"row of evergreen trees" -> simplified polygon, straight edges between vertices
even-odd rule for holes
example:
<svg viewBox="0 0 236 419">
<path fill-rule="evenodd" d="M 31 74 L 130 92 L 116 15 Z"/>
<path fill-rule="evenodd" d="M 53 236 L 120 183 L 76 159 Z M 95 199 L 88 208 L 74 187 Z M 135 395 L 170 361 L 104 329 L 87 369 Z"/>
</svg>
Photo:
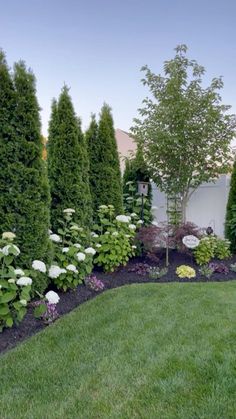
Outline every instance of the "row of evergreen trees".
<svg viewBox="0 0 236 419">
<path fill-rule="evenodd" d="M 15 64 L 12 73 L 8 68 L 4 53 L 0 50 L 0 151 L 1 159 L 0 182 L 0 223 L 2 231 L 14 231 L 17 237 L 17 241 L 21 248 L 21 263 L 27 265 L 34 259 L 50 260 L 50 245 L 48 237 L 48 231 L 51 225 L 54 230 L 58 227 L 58 219 L 66 207 L 75 208 L 77 220 L 82 226 L 90 226 L 94 215 L 99 205 L 106 204 L 113 204 L 117 213 L 122 212 L 122 185 L 118 154 L 111 111 L 108 105 L 103 106 L 98 124 L 93 114 L 90 126 L 85 136 L 82 132 L 80 119 L 76 116 L 67 86 L 63 88 L 58 101 L 54 100 L 52 104 L 52 110 L 49 128 L 49 136 L 47 148 L 47 164 L 42 158 L 43 146 L 40 132 L 41 128 L 39 113 L 39 107 L 36 96 L 36 82 L 33 73 L 27 69 L 23 61 Z"/>
</svg>

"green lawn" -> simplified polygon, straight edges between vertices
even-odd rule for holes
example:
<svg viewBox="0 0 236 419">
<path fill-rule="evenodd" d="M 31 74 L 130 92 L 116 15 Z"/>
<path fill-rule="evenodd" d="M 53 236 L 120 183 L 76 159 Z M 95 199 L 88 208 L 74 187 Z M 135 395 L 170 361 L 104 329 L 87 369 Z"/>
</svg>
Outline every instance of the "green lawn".
<svg viewBox="0 0 236 419">
<path fill-rule="evenodd" d="M 105 418 L 184 419 L 221 419 L 236 418 L 236 281 L 227 283 L 181 284 L 147 284 L 127 286 L 109 291 L 84 304 L 20 346 L 0 357 L 0 419 L 10 418 L 39 419 Z"/>
</svg>

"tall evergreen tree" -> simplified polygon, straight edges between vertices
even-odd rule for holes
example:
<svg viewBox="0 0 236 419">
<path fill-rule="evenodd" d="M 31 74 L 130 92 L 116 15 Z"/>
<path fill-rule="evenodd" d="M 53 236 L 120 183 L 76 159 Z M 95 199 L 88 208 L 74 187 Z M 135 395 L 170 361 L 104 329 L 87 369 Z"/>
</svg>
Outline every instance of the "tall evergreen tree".
<svg viewBox="0 0 236 419">
<path fill-rule="evenodd" d="M 86 164 L 85 141 L 80 127 L 80 123 L 75 113 L 70 95 L 66 85 L 62 90 L 58 102 L 53 101 L 52 110 L 49 128 L 48 151 L 48 165 L 49 177 L 52 201 L 51 212 L 51 220 L 53 228 L 57 229 L 59 225 L 58 220 L 62 215 L 62 211 L 66 208 L 70 207 L 76 210 L 75 220 L 82 225 L 88 225 L 91 216 L 91 212 L 89 204 L 90 200 L 89 182 L 88 177 L 83 171 L 88 172 L 88 160 Z"/>
<path fill-rule="evenodd" d="M 21 253 L 18 260 L 25 266 L 29 266 L 33 259 L 48 260 L 50 245 L 48 236 L 49 220 L 49 189 L 45 167 L 42 157 L 42 145 L 40 131 L 39 107 L 36 96 L 35 78 L 32 72 L 27 70 L 24 62 L 15 63 L 13 77 L 10 79 L 6 71 L 6 65 L 2 60 L 1 70 L 4 77 L 0 77 L 1 81 L 5 80 L 5 86 L 9 98 L 9 102 L 4 111 L 7 124 L 10 116 L 9 133 L 4 132 L 4 126 L 0 129 L 2 133 L 1 138 L 1 195 L 0 203 L 1 223 L 1 229 L 15 231 L 16 239 L 21 249 Z M 37 288 L 42 292 L 47 284 L 37 284 Z M 13 104 L 8 115 L 8 108 Z"/>
<path fill-rule="evenodd" d="M 98 175 L 97 182 L 97 190 L 96 192 L 98 205 L 109 204 L 114 205 L 117 214 L 122 212 L 122 188 L 120 166 L 117 146 L 114 129 L 112 116 L 110 107 L 106 104 L 104 104 L 101 111 L 98 129 L 98 149 L 97 162 L 98 166 L 97 175 Z"/>
<path fill-rule="evenodd" d="M 100 164 L 98 158 L 99 153 L 98 130 L 98 125 L 96 121 L 96 118 L 94 114 L 92 114 L 91 121 L 89 128 L 86 133 L 86 139 L 88 152 L 89 164 L 89 179 L 92 202 L 93 214 L 96 218 L 96 211 L 100 205 L 99 196 L 97 193 L 98 182 L 100 169 Z"/>
<path fill-rule="evenodd" d="M 225 234 L 226 238 L 231 241 L 231 250 L 236 253 L 236 160 L 235 160 L 231 177 L 230 187 L 227 205 L 226 211 Z"/>
</svg>

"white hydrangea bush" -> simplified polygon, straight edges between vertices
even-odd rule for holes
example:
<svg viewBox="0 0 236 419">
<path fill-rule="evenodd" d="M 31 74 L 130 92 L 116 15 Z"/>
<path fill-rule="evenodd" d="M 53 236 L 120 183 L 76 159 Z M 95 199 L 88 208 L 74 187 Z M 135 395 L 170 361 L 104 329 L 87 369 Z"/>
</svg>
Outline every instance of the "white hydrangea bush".
<svg viewBox="0 0 236 419">
<path fill-rule="evenodd" d="M 28 302 L 30 301 L 31 295 L 32 278 L 25 273 L 22 268 L 16 268 L 17 258 L 20 253 L 20 248 L 13 243 L 14 238 L 16 237 L 14 233 L 8 232 L 4 232 L 2 235 L 2 239 L 0 245 L 0 262 L 1 266 L 0 275 L 0 332 L 6 327 L 11 327 L 15 324 L 18 324 L 25 316 L 27 309 Z"/>
<path fill-rule="evenodd" d="M 134 213 L 130 215 L 124 214 L 115 215 L 114 207 L 111 205 L 103 205 L 99 207 L 98 214 L 98 223 L 92 227 L 96 235 L 92 234 L 92 238 L 96 252 L 95 258 L 94 260 L 97 265 L 103 267 L 104 271 L 113 272 L 119 265 L 125 265 L 131 257 L 135 255 L 137 248 L 134 243 L 136 232 L 140 225 L 138 216 Z"/>
</svg>

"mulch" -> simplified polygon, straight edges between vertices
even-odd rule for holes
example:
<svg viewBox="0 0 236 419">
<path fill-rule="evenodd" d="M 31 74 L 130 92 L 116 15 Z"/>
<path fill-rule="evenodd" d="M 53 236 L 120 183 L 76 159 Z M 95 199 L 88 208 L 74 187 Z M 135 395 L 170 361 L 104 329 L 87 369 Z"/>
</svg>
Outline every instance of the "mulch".
<svg viewBox="0 0 236 419">
<path fill-rule="evenodd" d="M 145 257 L 133 258 L 125 267 L 121 267 L 112 273 L 104 273 L 98 269 L 93 272 L 98 279 L 102 280 L 105 286 L 103 291 L 96 292 L 81 284 L 74 290 L 70 290 L 65 293 L 57 291 L 60 297 L 60 300 L 57 306 L 57 310 L 60 316 L 69 312 L 84 302 L 96 297 L 100 293 L 108 289 L 115 288 L 128 284 L 153 282 L 156 283 L 182 282 L 220 282 L 232 280 L 236 280 L 236 272 L 231 271 L 227 274 L 218 273 L 214 273 L 210 279 L 201 276 L 195 263 L 190 255 L 178 253 L 177 251 L 170 251 L 170 263 L 168 271 L 166 275 L 156 280 L 150 279 L 144 268 L 148 266 L 155 266 L 158 264 Z M 52 327 L 47 325 L 41 320 L 35 318 L 33 314 L 33 308 L 29 307 L 27 314 L 20 324 L 11 328 L 4 329 L 0 336 L 0 353 L 6 352 L 46 327 Z M 191 265 L 196 271 L 197 276 L 193 279 L 179 279 L 175 273 L 176 267 L 181 265 Z M 160 253 L 158 266 L 164 266 L 165 261 L 165 257 L 164 253 Z M 232 263 L 236 262 L 236 256 L 223 263 L 228 266 Z"/>
</svg>

